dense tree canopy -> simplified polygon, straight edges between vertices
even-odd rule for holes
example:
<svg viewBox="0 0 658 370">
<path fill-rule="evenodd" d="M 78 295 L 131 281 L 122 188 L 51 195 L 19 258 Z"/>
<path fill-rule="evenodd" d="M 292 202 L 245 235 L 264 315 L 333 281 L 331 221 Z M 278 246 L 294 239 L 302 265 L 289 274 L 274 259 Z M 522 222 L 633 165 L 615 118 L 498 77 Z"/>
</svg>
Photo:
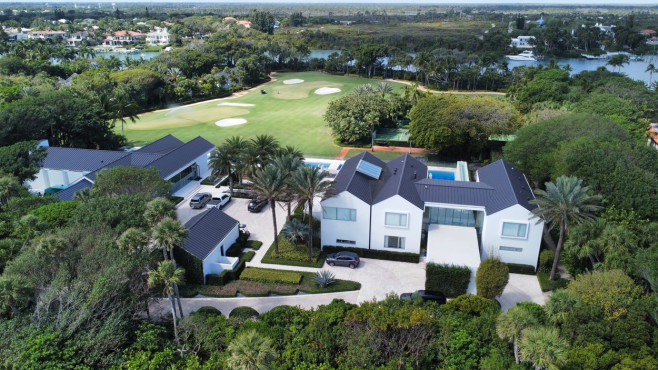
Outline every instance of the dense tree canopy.
<svg viewBox="0 0 658 370">
<path fill-rule="evenodd" d="M 27 180 L 33 180 L 40 169 L 43 161 L 46 155 L 46 148 L 37 148 L 38 141 L 23 141 L 8 146 L 0 147 L 0 174 L 14 175 L 21 183 Z"/>
<path fill-rule="evenodd" d="M 131 166 L 118 166 L 106 169 L 98 173 L 92 191 L 95 194 L 103 196 L 131 195 L 142 194 L 152 197 L 168 196 L 171 189 L 171 183 L 161 178 L 160 171 L 154 167 L 146 168 L 142 168 Z"/>
</svg>

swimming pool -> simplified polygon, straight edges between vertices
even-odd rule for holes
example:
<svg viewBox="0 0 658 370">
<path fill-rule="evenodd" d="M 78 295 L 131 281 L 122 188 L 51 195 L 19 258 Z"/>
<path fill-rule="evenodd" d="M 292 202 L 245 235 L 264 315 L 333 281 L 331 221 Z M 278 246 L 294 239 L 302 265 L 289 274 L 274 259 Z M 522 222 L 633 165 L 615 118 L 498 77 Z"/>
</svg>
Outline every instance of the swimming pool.
<svg viewBox="0 0 658 370">
<path fill-rule="evenodd" d="M 428 178 L 432 179 L 445 180 L 455 180 L 455 173 L 453 172 L 446 171 L 432 170 L 428 170 Z"/>
<path fill-rule="evenodd" d="M 305 162 L 305 165 L 312 167 L 318 167 L 321 169 L 328 169 L 330 165 L 329 163 L 315 162 Z"/>
</svg>

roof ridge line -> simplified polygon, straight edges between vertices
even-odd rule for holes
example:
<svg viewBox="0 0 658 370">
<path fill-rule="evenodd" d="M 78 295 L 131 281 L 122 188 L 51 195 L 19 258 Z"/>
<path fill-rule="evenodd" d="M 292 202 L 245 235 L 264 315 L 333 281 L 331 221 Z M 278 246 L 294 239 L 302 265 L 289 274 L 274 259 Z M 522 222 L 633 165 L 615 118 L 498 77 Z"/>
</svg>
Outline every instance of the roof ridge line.
<svg viewBox="0 0 658 370">
<path fill-rule="evenodd" d="M 194 220 L 196 217 L 196 221 L 195 221 L 191 224 L 189 226 L 185 225 L 189 229 L 191 229 L 203 219 L 211 213 L 213 209 L 215 209 L 219 210 L 215 207 L 211 207 L 213 208 L 208 209 L 202 213 L 192 218 L 190 221 Z"/>
</svg>

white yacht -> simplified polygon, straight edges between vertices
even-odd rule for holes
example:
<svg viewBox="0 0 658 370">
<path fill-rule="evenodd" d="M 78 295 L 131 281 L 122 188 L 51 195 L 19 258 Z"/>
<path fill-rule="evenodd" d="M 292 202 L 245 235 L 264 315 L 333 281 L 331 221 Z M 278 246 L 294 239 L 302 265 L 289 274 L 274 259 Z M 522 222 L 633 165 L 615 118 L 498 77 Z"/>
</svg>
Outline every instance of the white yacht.
<svg viewBox="0 0 658 370">
<path fill-rule="evenodd" d="M 517 55 L 506 55 L 506 59 L 507 58 L 511 60 L 522 61 L 535 61 L 537 60 L 532 51 L 527 50 Z"/>
</svg>

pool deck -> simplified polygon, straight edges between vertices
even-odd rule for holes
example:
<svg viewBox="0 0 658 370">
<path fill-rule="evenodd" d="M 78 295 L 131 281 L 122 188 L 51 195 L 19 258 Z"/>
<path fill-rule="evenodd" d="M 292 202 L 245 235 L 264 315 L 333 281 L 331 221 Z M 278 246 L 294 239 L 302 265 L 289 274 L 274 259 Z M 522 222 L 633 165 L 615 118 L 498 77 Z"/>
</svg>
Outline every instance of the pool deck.
<svg viewBox="0 0 658 370">
<path fill-rule="evenodd" d="M 329 172 L 337 173 L 342 165 L 345 161 L 343 160 L 338 160 L 311 158 L 305 158 L 304 162 L 306 163 L 321 164 L 326 164 L 330 165 L 326 168 L 321 168 Z"/>
</svg>

